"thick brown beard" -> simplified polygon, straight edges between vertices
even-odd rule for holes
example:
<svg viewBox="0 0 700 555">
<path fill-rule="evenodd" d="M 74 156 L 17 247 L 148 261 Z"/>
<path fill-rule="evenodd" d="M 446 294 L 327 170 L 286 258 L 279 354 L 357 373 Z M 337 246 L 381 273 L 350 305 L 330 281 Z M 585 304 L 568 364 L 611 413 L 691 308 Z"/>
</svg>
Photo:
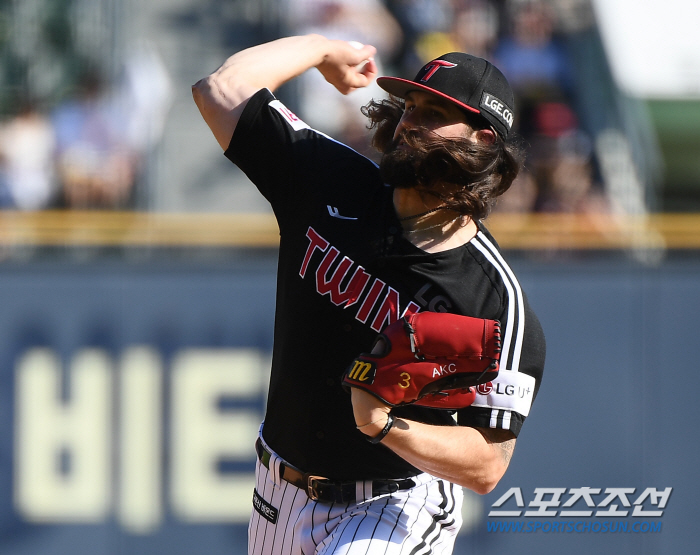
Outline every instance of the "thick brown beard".
<svg viewBox="0 0 700 555">
<path fill-rule="evenodd" d="M 426 129 L 414 128 L 405 131 L 403 139 L 409 148 L 396 151 L 398 143 L 393 137 L 403 113 L 403 103 L 394 99 L 370 102 L 362 111 L 370 119 L 370 128 L 375 128 L 372 145 L 384 155 L 380 163 L 381 175 L 385 182 L 395 187 L 415 188 L 439 198 L 452 210 L 470 216 L 474 219 L 482 219 L 487 216 L 497 197 L 507 191 L 520 169 L 524 159 L 524 154 L 518 142 L 512 140 L 507 143 L 498 137 L 495 144 L 475 144 L 466 139 L 457 139 L 440 137 Z"/>
<path fill-rule="evenodd" d="M 391 143 L 385 152 L 380 162 L 380 170 L 384 182 L 396 188 L 406 189 L 419 187 L 425 189 L 439 190 L 443 187 L 468 186 L 468 177 L 466 173 L 462 172 L 451 151 L 447 146 L 451 141 L 438 136 L 426 130 L 414 128 L 405 132 Z M 453 141 L 469 145 L 467 139 Z M 402 141 L 407 148 L 397 148 Z"/>
<path fill-rule="evenodd" d="M 383 181 L 388 184 L 396 188 L 405 189 L 415 188 L 420 184 L 416 170 L 421 163 L 422 156 L 418 153 L 405 150 L 399 150 L 395 147 L 383 155 L 380 162 L 380 170 Z"/>
</svg>

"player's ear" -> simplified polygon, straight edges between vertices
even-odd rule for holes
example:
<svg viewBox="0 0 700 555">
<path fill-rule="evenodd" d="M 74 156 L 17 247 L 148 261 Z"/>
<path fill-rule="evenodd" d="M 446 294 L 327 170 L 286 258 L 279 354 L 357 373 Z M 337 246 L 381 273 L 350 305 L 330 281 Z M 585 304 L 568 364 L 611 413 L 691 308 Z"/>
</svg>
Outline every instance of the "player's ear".
<svg viewBox="0 0 700 555">
<path fill-rule="evenodd" d="M 475 132 L 475 137 L 477 141 L 486 144 L 494 144 L 496 141 L 496 136 L 495 132 L 491 129 L 482 129 Z"/>
</svg>

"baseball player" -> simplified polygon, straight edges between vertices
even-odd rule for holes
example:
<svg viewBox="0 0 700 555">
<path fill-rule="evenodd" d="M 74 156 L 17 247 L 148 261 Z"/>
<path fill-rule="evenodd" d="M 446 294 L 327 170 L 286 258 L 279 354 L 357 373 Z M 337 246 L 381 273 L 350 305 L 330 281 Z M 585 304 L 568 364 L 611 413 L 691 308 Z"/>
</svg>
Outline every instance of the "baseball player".
<svg viewBox="0 0 700 555">
<path fill-rule="evenodd" d="M 504 76 L 490 62 L 455 52 L 425 64 L 413 81 L 384 76 L 376 82 L 393 96 L 363 108 L 375 130 L 374 145 L 384 154 L 379 165 L 304 123 L 271 93 L 281 85 L 314 67 L 343 95 L 368 84 L 376 77 L 375 48 L 310 35 L 282 39 L 242 50 L 193 87 L 195 102 L 227 157 L 241 168 L 271 204 L 280 228 L 276 321 L 272 369 L 266 414 L 256 446 L 258 457 L 249 540 L 249 554 L 387 554 L 451 553 L 461 521 L 462 486 L 484 495 L 493 489 L 508 467 L 518 435 L 539 387 L 545 358 L 544 334 L 511 268 L 482 222 L 496 197 L 506 191 L 519 170 L 519 155 L 508 140 L 513 124 L 513 95 Z M 470 404 L 439 408 L 400 396 L 392 401 L 373 385 L 357 387 L 388 353 L 396 353 L 403 336 L 418 360 L 435 345 L 439 356 L 451 348 L 461 352 L 464 334 L 453 333 L 443 317 L 434 327 L 415 324 L 423 313 L 479 320 L 482 330 L 501 329 L 487 339 L 501 352 L 497 377 L 470 389 Z M 426 381 L 448 379 L 453 366 L 436 363 Z M 411 391 L 413 365 L 393 391 Z M 347 369 L 354 359 L 364 365 L 361 372 Z M 482 338 L 468 331 L 479 350 Z M 430 394 L 435 398 L 451 395 L 454 390 Z"/>
</svg>

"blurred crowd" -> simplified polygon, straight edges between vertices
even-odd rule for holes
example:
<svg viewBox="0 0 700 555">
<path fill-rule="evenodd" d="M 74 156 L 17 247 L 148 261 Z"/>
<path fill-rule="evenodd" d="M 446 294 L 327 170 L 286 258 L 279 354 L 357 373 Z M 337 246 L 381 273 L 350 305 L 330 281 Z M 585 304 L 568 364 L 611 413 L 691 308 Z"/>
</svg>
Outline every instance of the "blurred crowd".
<svg viewBox="0 0 700 555">
<path fill-rule="evenodd" d="M 82 68 L 71 93 L 53 105 L 32 98 L 31 94 L 20 92 L 12 104 L 13 110 L 0 124 L 0 208 L 23 210 L 62 209 L 134 209 L 139 185 L 143 179 L 148 154 L 161 137 L 171 95 L 169 79 L 158 58 L 145 50 L 127 63 L 120 78 L 110 82 L 96 67 L 87 66 Z"/>
<path fill-rule="evenodd" d="M 567 33 L 594 22 L 581 14 L 590 6 L 585 0 L 548 1 L 544 0 L 285 0 L 285 18 L 290 34 L 316 32 L 331 38 L 359 41 L 377 46 L 380 72 L 411 78 L 424 63 L 446 52 L 463 51 L 488 59 L 496 64 L 508 78 L 516 93 L 517 129 L 528 154 L 525 170 L 498 204 L 497 210 L 503 212 L 543 212 L 594 213 L 608 211 L 608 205 L 596 166 L 592 138 L 585 132 L 577 114 L 575 76 L 564 38 Z M 301 83 L 299 115 L 311 125 L 337 137 L 369 156 L 373 155 L 367 144 L 366 122 L 356 107 L 372 98 L 386 96 L 378 87 L 355 93 L 346 98 L 331 94 L 320 75 L 309 73 Z"/>
<path fill-rule="evenodd" d="M 463 51 L 492 60 L 506 74 L 516 93 L 517 130 L 528 154 L 525 169 L 496 208 L 503 212 L 605 212 L 609 208 L 596 164 L 592 139 L 583 128 L 576 107 L 575 73 L 566 46 L 566 33 L 582 21 L 580 6 L 588 6 L 588 0 L 335 0 L 279 0 L 281 34 L 320 33 L 330 38 L 359 41 L 377 46 L 380 72 L 412 78 L 419 67 L 433 58 L 450 51 Z M 0 122 L 0 208 L 27 210 L 54 208 L 93 209 L 127 209 L 137 207 L 135 201 L 149 151 L 159 139 L 170 98 L 168 78 L 152 59 L 149 64 L 130 64 L 122 82 L 114 84 L 92 69 L 84 70 L 72 95 L 59 104 L 44 108 L 25 96 L 14 103 L 14 111 Z M 308 72 L 295 83 L 298 114 L 312 126 L 343 141 L 371 157 L 366 122 L 358 107 L 386 94 L 375 85 L 345 97 L 332 91 L 318 72 Z"/>
</svg>

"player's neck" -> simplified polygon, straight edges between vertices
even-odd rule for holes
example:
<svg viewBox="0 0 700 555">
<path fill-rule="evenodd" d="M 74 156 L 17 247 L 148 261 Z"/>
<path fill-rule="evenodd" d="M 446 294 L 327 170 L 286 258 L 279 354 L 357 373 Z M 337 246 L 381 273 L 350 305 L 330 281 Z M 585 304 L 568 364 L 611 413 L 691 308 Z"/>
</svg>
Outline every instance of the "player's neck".
<svg viewBox="0 0 700 555">
<path fill-rule="evenodd" d="M 414 189 L 395 189 L 393 198 L 396 212 L 402 226 L 404 237 L 415 246 L 427 252 L 439 252 L 455 248 L 467 243 L 476 235 L 477 226 L 468 216 L 464 216 L 452 210 L 442 208 L 443 204 L 440 199 L 427 195 L 422 195 Z"/>
</svg>

